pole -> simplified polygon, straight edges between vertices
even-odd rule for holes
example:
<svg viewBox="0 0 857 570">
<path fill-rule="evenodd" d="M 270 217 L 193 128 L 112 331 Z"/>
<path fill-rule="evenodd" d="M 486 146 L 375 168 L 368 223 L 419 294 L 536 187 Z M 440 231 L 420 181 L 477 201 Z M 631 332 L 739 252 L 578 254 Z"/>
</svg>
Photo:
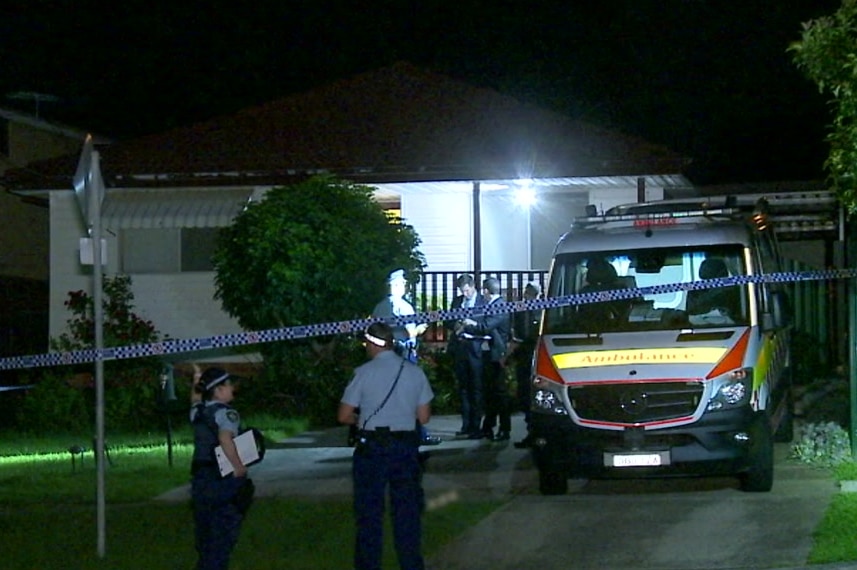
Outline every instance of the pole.
<svg viewBox="0 0 857 570">
<path fill-rule="evenodd" d="M 473 194 L 472 198 L 473 210 L 473 237 L 474 259 L 474 277 L 477 289 L 481 290 L 481 275 L 482 270 L 481 241 L 481 214 L 480 191 L 480 182 L 476 181 L 473 184 Z"/>
<path fill-rule="evenodd" d="M 105 465 L 104 445 L 105 437 L 104 414 L 104 373 L 103 350 L 104 346 L 103 331 L 103 276 L 101 238 L 101 201 L 104 193 L 103 184 L 100 174 L 99 152 L 92 152 L 92 186 L 89 197 L 92 227 L 94 325 L 95 346 L 96 352 L 95 366 L 96 416 L 95 420 L 96 436 L 97 498 L 97 550 L 99 558 L 104 558 L 106 551 Z"/>
<path fill-rule="evenodd" d="M 855 367 L 857 363 L 857 343 L 855 343 L 855 334 L 857 334 L 857 280 L 848 278 L 846 289 L 847 293 L 848 325 L 848 331 L 847 338 L 849 367 L 848 365 L 850 412 L 850 427 L 849 431 L 852 457 L 857 457 L 857 439 L 855 435 L 857 428 L 857 392 L 857 371 Z M 853 267 L 857 258 L 857 250 L 853 228 L 853 222 L 848 222 L 841 225 L 847 229 L 844 242 L 845 246 L 845 259 L 848 267 Z"/>
</svg>

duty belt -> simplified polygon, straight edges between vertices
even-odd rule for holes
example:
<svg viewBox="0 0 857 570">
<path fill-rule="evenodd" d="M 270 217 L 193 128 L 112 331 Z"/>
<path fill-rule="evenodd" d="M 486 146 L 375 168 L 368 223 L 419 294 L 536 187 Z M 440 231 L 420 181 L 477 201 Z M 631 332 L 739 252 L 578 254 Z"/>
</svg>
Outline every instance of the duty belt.
<svg viewBox="0 0 857 570">
<path fill-rule="evenodd" d="M 418 433 L 414 430 L 410 430 L 394 431 L 384 427 L 381 427 L 374 430 L 362 430 L 358 436 L 366 442 L 376 442 L 383 443 L 392 440 L 409 441 L 418 442 Z"/>
</svg>

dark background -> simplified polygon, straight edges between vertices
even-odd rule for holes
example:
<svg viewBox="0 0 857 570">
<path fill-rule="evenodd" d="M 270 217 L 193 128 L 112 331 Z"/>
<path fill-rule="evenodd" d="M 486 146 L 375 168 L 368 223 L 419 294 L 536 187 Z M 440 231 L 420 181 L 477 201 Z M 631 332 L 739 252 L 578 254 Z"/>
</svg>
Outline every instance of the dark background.
<svg viewBox="0 0 857 570">
<path fill-rule="evenodd" d="M 11 92 L 35 92 L 57 96 L 59 101 L 39 103 L 40 116 L 119 139 L 188 124 L 288 95 L 336 79 L 404 60 L 573 116 L 663 144 L 695 160 L 688 173 L 696 184 L 820 178 L 826 153 L 825 128 L 830 121 L 825 100 L 794 65 L 786 47 L 800 38 L 801 22 L 834 12 L 839 0 L 564 0 L 407 1 L 403 0 L 257 0 L 253 2 L 174 0 L 170 2 L 127 0 L 113 2 L 28 0 L 0 15 L 0 106 L 34 112 L 35 102 L 8 98 Z"/>
</svg>

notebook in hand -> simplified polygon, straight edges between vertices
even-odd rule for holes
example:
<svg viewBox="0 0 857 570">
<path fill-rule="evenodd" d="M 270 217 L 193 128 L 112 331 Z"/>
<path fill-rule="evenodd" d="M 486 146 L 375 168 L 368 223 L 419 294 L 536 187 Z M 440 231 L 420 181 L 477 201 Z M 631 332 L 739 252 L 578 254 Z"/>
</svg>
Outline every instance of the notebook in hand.
<svg viewBox="0 0 857 570">
<path fill-rule="evenodd" d="M 239 457 L 245 466 L 249 466 L 259 461 L 260 458 L 253 431 L 247 430 L 234 438 L 234 440 Z M 215 449 L 215 454 L 220 472 L 221 476 L 226 476 L 234 471 L 233 465 L 226 456 L 223 450 L 222 446 L 218 445 Z"/>
</svg>

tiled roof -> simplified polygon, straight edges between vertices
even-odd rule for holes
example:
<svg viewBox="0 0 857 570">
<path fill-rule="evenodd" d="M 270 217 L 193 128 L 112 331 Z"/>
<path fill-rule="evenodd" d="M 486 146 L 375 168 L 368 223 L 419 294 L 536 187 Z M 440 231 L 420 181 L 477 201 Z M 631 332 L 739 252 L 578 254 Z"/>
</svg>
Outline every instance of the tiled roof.
<svg viewBox="0 0 857 570">
<path fill-rule="evenodd" d="M 665 148 L 529 105 L 489 89 L 480 88 L 407 64 L 397 64 L 194 125 L 111 145 L 101 149 L 101 165 L 107 186 L 276 184 L 319 171 L 328 171 L 355 181 L 383 182 L 470 179 L 674 174 L 682 171 L 686 160 Z M 1 183 L 13 189 L 66 188 L 76 166 L 77 156 L 33 164 L 26 170 L 8 172 Z"/>
</svg>

